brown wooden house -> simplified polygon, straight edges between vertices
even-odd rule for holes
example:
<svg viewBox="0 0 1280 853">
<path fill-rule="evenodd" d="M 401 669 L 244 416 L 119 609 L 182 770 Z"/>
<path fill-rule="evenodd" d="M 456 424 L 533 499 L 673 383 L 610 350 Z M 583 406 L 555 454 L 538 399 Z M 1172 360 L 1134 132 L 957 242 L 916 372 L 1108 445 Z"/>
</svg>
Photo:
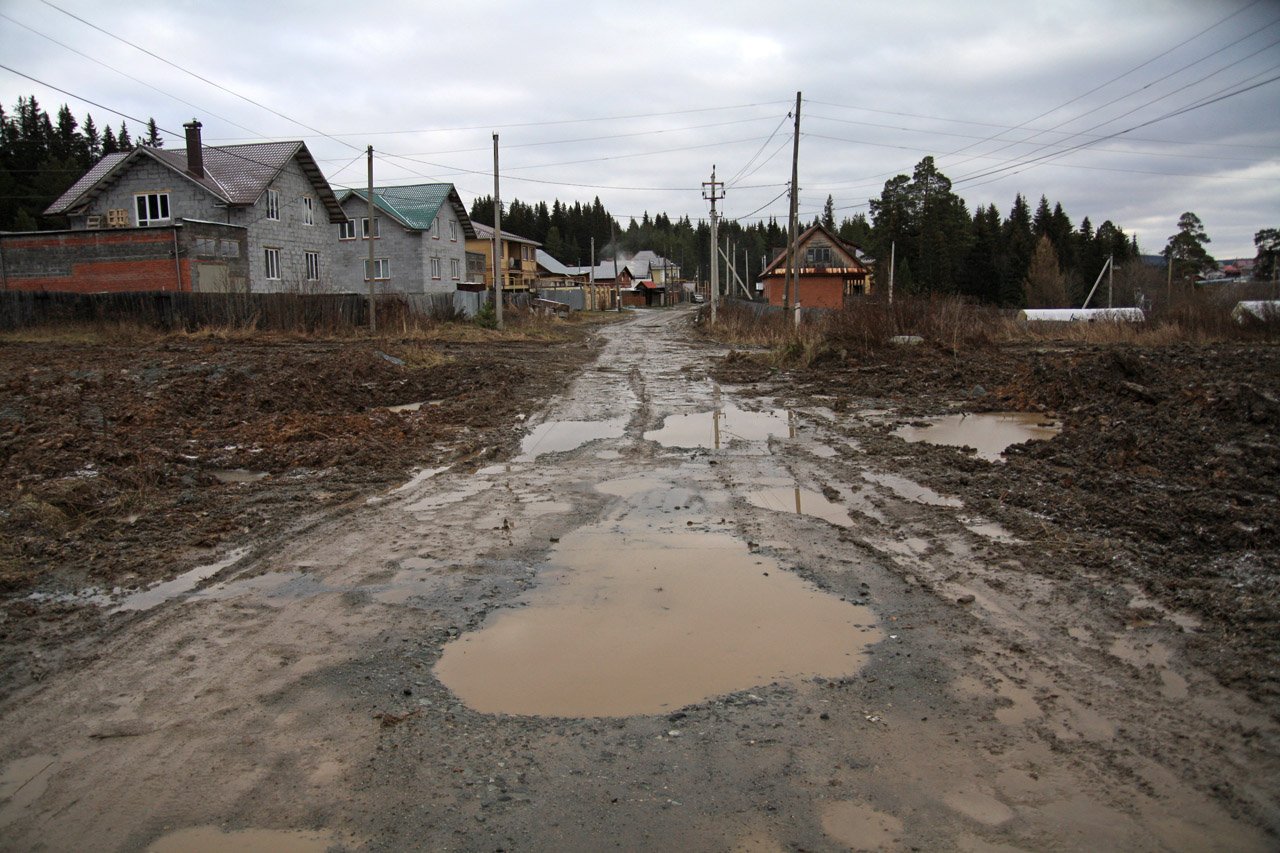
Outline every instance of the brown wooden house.
<svg viewBox="0 0 1280 853">
<path fill-rule="evenodd" d="M 796 292 L 791 295 L 791 306 L 798 302 L 805 308 L 842 308 L 851 300 L 871 294 L 872 272 L 860 258 L 857 247 L 841 239 L 821 224 L 816 224 L 798 236 L 795 262 L 796 274 Z M 769 305 L 781 306 L 783 302 L 788 252 L 784 249 L 767 265 L 761 277 Z"/>
</svg>

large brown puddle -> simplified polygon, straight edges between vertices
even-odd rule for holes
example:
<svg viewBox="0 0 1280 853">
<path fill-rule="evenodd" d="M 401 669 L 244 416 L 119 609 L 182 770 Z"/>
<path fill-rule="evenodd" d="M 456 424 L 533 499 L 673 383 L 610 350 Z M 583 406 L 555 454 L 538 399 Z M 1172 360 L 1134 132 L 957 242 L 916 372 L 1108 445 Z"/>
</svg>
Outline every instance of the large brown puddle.
<svg viewBox="0 0 1280 853">
<path fill-rule="evenodd" d="M 794 486 L 766 489 L 754 492 L 746 497 L 752 505 L 765 509 L 787 513 L 803 514 L 822 519 L 832 524 L 843 527 L 852 527 L 852 521 L 847 508 L 832 502 L 820 493 Z"/>
<path fill-rule="evenodd" d="M 1061 431 L 1061 425 L 1046 420 L 1045 415 L 1014 412 L 1007 413 L 963 414 L 929 419 L 929 426 L 903 426 L 892 433 L 910 442 L 925 442 L 943 445 L 975 448 L 978 456 L 989 461 L 1002 461 L 1002 454 L 1011 445 L 1029 441 L 1051 439 Z"/>
<path fill-rule="evenodd" d="M 477 630 L 448 643 L 435 669 L 436 676 L 471 708 L 486 713 L 585 717 L 657 714 L 716 696 L 774 682 L 849 675 L 862 666 L 866 647 L 882 637 L 869 610 L 824 593 L 728 535 L 712 533 L 656 533 L 595 526 L 566 536 L 551 554 L 552 567 L 542 572 L 539 585 L 523 598 L 524 607 L 497 611 Z"/>
<path fill-rule="evenodd" d="M 154 842 L 146 848 L 147 853 L 323 853 L 334 846 L 336 840 L 327 833 L 254 829 L 225 831 L 213 826 L 186 828 L 169 834 Z"/>
</svg>

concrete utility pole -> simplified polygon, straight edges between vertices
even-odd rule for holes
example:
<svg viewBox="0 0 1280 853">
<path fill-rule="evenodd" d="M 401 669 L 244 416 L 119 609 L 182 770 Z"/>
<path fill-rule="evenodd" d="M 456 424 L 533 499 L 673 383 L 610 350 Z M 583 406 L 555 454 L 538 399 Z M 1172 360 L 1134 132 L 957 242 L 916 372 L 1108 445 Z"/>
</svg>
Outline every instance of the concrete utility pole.
<svg viewBox="0 0 1280 853">
<path fill-rule="evenodd" d="M 494 269 L 494 297 L 496 326 L 500 331 L 503 327 L 503 280 L 505 276 L 505 270 L 502 255 L 501 224 L 501 208 L 499 178 L 499 137 L 498 133 L 493 133 L 494 181 L 494 228 L 492 248 Z"/>
<path fill-rule="evenodd" d="M 614 228 L 614 223 L 611 217 L 611 238 L 614 248 L 614 279 L 615 285 L 616 307 L 617 312 L 622 313 L 621 288 L 621 284 L 618 254 L 619 250 L 618 242 Z"/>
<path fill-rule="evenodd" d="M 594 235 L 590 239 L 590 257 L 589 286 L 591 302 L 591 311 L 599 310 L 595 279 L 595 254 Z"/>
<path fill-rule="evenodd" d="M 711 307 L 710 321 L 713 326 L 716 321 L 717 304 L 719 297 L 719 278 L 718 273 L 719 261 L 717 254 L 719 250 L 718 239 L 718 221 L 716 207 L 717 200 L 724 197 L 723 182 L 717 182 L 714 163 L 710 182 L 703 182 L 703 197 L 710 200 L 711 206 L 710 218 L 711 238 L 711 292 L 709 300 Z"/>
<path fill-rule="evenodd" d="M 787 252 L 787 267 L 784 288 L 783 309 L 788 308 L 794 291 L 795 300 L 799 302 L 798 281 L 794 268 L 797 233 L 798 203 L 798 156 L 800 133 L 800 115 L 802 99 L 801 92 L 797 92 L 794 112 L 793 157 L 790 193 L 789 234 Z"/>
<path fill-rule="evenodd" d="M 376 334 L 375 283 L 376 271 L 375 264 L 374 225 L 375 227 L 373 176 L 373 148 L 371 144 L 367 148 L 367 211 L 368 269 L 367 273 L 368 287 L 368 299 L 369 327 L 371 334 Z"/>
<path fill-rule="evenodd" d="M 1114 267 L 1113 256 L 1109 256 L 1108 263 L 1108 309 L 1113 308 L 1113 281 Z"/>
<path fill-rule="evenodd" d="M 888 303 L 891 305 L 893 301 L 895 265 L 896 255 L 896 241 L 891 241 L 891 255 L 889 272 L 888 291 Z"/>
</svg>

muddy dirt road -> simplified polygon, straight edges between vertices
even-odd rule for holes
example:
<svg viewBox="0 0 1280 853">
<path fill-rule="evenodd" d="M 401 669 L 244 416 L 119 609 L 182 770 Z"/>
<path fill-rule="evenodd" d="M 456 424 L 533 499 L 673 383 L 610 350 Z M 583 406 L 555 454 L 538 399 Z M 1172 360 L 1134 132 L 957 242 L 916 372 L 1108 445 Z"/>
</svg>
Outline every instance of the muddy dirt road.
<svg viewBox="0 0 1280 853">
<path fill-rule="evenodd" d="M 1182 651 L 1199 624 L 1109 575 L 1063 570 L 1062 532 L 1041 518 L 1041 544 L 975 511 L 958 485 L 944 493 L 901 474 L 910 446 L 886 435 L 891 412 L 825 409 L 822 400 L 748 395 L 708 378 L 715 350 L 689 342 L 685 312 L 651 312 L 603 330 L 602 353 L 547 410 L 532 415 L 521 453 L 497 464 L 433 470 L 277 547 L 228 554 L 193 591 L 158 587 L 111 618 L 128 621 L 105 640 L 96 659 L 16 694 L 0 710 L 0 848 L 18 850 L 246 849 L 493 850 L 681 849 L 1266 850 L 1277 846 L 1280 734 L 1268 707 L 1191 665 Z"/>
</svg>

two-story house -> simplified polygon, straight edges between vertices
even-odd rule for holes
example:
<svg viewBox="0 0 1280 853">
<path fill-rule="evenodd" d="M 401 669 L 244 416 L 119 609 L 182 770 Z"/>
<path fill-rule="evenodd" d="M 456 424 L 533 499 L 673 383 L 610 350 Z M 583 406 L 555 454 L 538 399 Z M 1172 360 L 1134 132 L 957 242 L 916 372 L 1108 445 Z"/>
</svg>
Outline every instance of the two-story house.
<svg viewBox="0 0 1280 853">
<path fill-rule="evenodd" d="M 856 246 L 843 240 L 819 223 L 812 226 L 798 236 L 794 263 L 795 289 L 790 298 L 792 307 L 798 301 L 803 307 L 838 309 L 870 293 L 872 286 L 871 270 Z M 761 276 L 769 305 L 783 306 L 787 265 L 787 251 L 782 249 L 765 268 Z"/>
<path fill-rule="evenodd" d="M 366 190 L 347 190 L 339 197 L 339 203 L 348 219 L 338 225 L 335 264 L 341 289 L 363 291 L 368 280 L 369 238 L 374 240 L 374 279 L 383 292 L 422 293 L 449 293 L 466 288 L 468 266 L 467 243 L 476 237 L 476 231 L 454 185 L 447 182 L 417 185 L 374 187 L 374 220 L 371 227 L 368 218 L 368 194 Z"/>
<path fill-rule="evenodd" d="M 503 286 L 505 291 L 528 291 L 537 289 L 538 268 L 537 249 L 541 244 L 533 240 L 503 230 L 501 244 L 502 259 L 499 266 L 504 272 Z M 493 270 L 492 247 L 494 230 L 492 226 L 475 222 L 476 238 L 468 241 L 467 250 L 485 255 L 485 289 L 493 288 Z"/>
<path fill-rule="evenodd" d="M 140 229 L 175 228 L 171 264 L 176 265 L 178 289 L 198 289 L 196 274 L 184 280 L 181 266 L 189 249 L 178 240 L 181 223 L 190 223 L 194 228 L 220 226 L 227 234 L 238 233 L 247 258 L 240 258 L 238 267 L 246 276 L 245 282 L 231 282 L 231 289 L 310 292 L 331 290 L 332 226 L 346 219 L 331 188 L 305 144 L 300 141 L 272 142 L 222 146 L 203 146 L 198 120 L 185 125 L 187 148 L 172 150 L 144 147 L 105 156 L 45 211 L 46 215 L 67 215 L 72 231 L 121 229 L 119 234 L 104 233 L 91 250 L 103 253 L 102 262 L 109 265 L 129 242 L 144 244 L 147 234 L 132 240 L 129 232 Z M 162 251 L 154 240 L 147 252 Z"/>
</svg>

